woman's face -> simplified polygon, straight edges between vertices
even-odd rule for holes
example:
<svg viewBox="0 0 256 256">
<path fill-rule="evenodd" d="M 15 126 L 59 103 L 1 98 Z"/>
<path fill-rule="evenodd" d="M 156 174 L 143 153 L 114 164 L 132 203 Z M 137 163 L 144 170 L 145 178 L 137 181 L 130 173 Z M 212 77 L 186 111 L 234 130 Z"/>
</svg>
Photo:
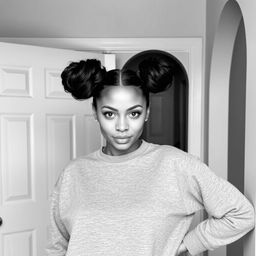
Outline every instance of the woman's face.
<svg viewBox="0 0 256 256">
<path fill-rule="evenodd" d="M 101 97 L 97 101 L 97 110 L 93 109 L 95 118 L 98 120 L 102 134 L 106 140 L 106 150 L 112 155 L 121 155 L 129 153 L 133 151 L 138 147 L 139 139 L 142 133 L 145 120 L 148 119 L 149 111 L 146 106 L 146 101 L 140 89 L 134 86 L 107 86 L 101 93 Z"/>
</svg>

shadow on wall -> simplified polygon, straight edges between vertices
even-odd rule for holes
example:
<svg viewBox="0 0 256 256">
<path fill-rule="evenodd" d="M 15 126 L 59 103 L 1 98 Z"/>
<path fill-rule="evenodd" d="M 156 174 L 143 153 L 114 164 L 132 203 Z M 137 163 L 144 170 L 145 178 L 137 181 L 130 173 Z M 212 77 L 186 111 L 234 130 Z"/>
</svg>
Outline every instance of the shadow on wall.
<svg viewBox="0 0 256 256">
<path fill-rule="evenodd" d="M 243 18 L 240 23 L 235 42 L 234 47 L 232 60 L 231 67 L 230 80 L 229 103 L 229 111 L 228 140 L 228 180 L 233 184 L 244 194 L 244 163 L 245 157 L 244 153 L 245 147 L 245 114 L 246 92 L 246 44 L 244 23 Z M 239 239 L 239 241 L 227 246 L 227 256 L 238 256 L 243 255 L 243 241 Z"/>
</svg>

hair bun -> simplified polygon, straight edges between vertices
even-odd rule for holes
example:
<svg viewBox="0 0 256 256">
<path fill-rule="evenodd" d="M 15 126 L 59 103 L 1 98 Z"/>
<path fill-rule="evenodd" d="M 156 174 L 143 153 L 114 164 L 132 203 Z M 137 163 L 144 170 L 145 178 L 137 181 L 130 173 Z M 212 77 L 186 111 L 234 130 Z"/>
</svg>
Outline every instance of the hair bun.
<svg viewBox="0 0 256 256">
<path fill-rule="evenodd" d="M 80 100 L 89 98 L 93 96 L 93 92 L 95 88 L 103 83 L 105 72 L 106 74 L 106 69 L 102 66 L 100 61 L 95 59 L 90 59 L 86 60 L 82 60 L 79 62 L 73 62 L 68 65 L 61 74 L 62 82 L 65 91 L 71 93 L 74 98 Z"/>
<path fill-rule="evenodd" d="M 149 92 L 151 92 L 155 93 L 163 91 L 170 87 L 172 83 L 173 75 L 172 67 L 165 61 L 161 59 L 159 59 L 155 57 L 151 57 L 142 61 L 139 65 L 139 75 L 142 81 L 144 86 L 148 89 Z"/>
</svg>

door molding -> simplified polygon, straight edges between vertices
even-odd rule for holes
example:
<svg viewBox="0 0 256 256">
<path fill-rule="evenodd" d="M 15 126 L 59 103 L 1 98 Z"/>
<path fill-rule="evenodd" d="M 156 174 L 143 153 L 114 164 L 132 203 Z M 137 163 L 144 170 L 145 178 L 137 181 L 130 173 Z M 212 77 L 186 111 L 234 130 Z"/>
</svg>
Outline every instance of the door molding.
<svg viewBox="0 0 256 256">
<path fill-rule="evenodd" d="M 204 145 L 205 122 L 204 117 L 204 104 L 205 100 L 203 83 L 202 82 L 204 78 L 203 53 L 203 47 L 202 38 L 199 37 L 195 38 L 0 38 L 0 41 L 5 42 L 40 46 L 58 48 L 73 50 L 98 52 L 106 54 L 105 59 L 111 65 L 115 65 L 112 54 L 130 52 L 137 52 L 154 49 L 166 51 L 170 53 L 174 53 L 183 52 L 188 54 L 189 58 L 189 63 L 187 72 L 189 81 L 189 95 L 188 104 L 189 108 L 188 117 L 188 152 L 199 157 L 203 161 L 205 160 L 204 155 L 205 150 Z M 196 214 L 190 227 L 192 229 L 205 218 L 203 211 L 196 212 Z"/>
<path fill-rule="evenodd" d="M 149 50 L 152 49 L 156 49 L 171 52 L 184 52 L 188 54 L 189 58 L 188 76 L 189 80 L 189 102 L 188 125 L 188 152 L 199 157 L 204 161 L 204 131 L 205 133 L 204 124 L 205 123 L 204 116 L 204 90 L 202 82 L 203 80 L 203 60 L 202 37 L 197 37 L 193 38 L 189 37 L 190 38 L 1 38 L 0 41 L 4 42 L 24 44 L 49 47 L 85 51 L 89 51 L 107 53 L 120 53 Z"/>
</svg>

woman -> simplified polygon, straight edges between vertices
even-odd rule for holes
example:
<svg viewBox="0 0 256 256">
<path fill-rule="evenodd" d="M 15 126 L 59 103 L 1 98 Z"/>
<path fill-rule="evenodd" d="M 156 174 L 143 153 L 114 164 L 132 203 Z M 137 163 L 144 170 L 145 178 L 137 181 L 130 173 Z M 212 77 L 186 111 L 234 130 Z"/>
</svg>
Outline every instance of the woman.
<svg viewBox="0 0 256 256">
<path fill-rule="evenodd" d="M 51 236 L 47 250 L 49 256 L 65 255 L 70 256 L 175 256 L 187 251 L 193 256 L 206 250 L 211 250 L 239 239 L 254 227 L 254 210 L 252 205 L 233 185 L 217 176 L 203 163 L 195 157 L 172 146 L 149 143 L 140 138 L 144 123 L 148 120 L 150 110 L 149 93 L 156 93 L 166 89 L 170 86 L 172 78 L 172 70 L 163 60 L 149 59 L 140 63 L 138 73 L 128 70 L 112 70 L 107 72 L 98 60 L 90 60 L 71 63 L 62 73 L 62 82 L 66 91 L 71 93 L 73 97 L 80 100 L 93 97 L 92 107 L 95 118 L 99 123 L 101 131 L 106 140 L 106 146 L 86 156 L 78 158 L 70 163 L 61 174 L 52 195 L 51 220 Z M 188 231 L 195 212 L 204 208 L 211 217 L 198 224 L 195 229 Z"/>
</svg>

